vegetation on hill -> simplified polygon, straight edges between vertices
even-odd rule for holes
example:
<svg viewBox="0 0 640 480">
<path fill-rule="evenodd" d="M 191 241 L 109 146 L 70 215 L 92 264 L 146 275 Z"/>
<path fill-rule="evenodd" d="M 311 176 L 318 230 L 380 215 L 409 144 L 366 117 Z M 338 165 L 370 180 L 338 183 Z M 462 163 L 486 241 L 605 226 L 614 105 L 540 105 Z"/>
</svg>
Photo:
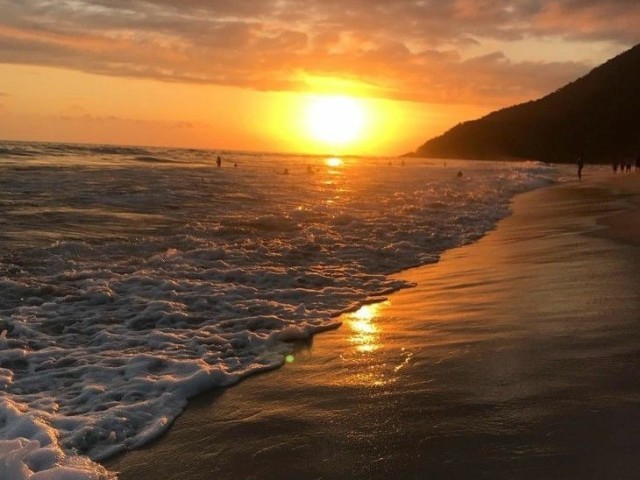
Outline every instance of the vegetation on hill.
<svg viewBox="0 0 640 480">
<path fill-rule="evenodd" d="M 440 136 L 427 141 L 412 156 L 443 158 L 492 159 L 532 159 L 550 162 L 574 162 L 581 153 L 589 162 L 608 162 L 615 159 L 635 157 L 640 153 L 640 43 L 629 50 L 608 61 L 577 80 L 540 99 L 500 110 L 479 119 L 462 123 Z"/>
</svg>

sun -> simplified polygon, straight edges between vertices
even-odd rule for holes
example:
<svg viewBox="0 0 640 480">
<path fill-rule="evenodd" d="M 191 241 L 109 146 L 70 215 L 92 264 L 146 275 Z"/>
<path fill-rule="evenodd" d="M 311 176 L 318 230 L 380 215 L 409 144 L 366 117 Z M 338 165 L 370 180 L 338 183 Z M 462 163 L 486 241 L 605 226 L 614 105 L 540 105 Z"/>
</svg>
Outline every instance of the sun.
<svg viewBox="0 0 640 480">
<path fill-rule="evenodd" d="M 362 102 L 354 98 L 345 96 L 314 96 L 309 98 L 306 110 L 306 127 L 309 134 L 314 140 L 328 146 L 347 146 L 357 142 L 362 137 L 365 125 L 365 108 Z"/>
</svg>

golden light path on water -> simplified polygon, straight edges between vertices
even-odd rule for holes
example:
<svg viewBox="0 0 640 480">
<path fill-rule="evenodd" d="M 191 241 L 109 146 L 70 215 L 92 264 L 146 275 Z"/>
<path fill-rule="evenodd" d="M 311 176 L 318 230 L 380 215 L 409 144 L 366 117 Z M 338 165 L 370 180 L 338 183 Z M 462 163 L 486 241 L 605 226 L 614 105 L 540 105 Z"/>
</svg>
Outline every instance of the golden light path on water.
<svg viewBox="0 0 640 480">
<path fill-rule="evenodd" d="M 343 165 L 343 160 L 337 157 L 330 157 L 325 160 L 325 164 L 330 167 L 334 168 L 339 167 Z"/>
</svg>

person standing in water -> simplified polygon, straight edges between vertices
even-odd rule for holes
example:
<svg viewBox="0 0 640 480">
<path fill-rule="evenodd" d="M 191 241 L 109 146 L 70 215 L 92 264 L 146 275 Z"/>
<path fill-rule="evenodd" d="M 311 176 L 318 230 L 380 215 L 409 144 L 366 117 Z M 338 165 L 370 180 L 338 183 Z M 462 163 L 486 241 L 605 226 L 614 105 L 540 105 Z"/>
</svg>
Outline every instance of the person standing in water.
<svg viewBox="0 0 640 480">
<path fill-rule="evenodd" d="M 216 163 L 217 167 L 220 168 L 221 166 L 222 161 L 220 156 L 217 156 Z"/>
<path fill-rule="evenodd" d="M 581 154 L 578 159 L 577 164 L 577 171 L 578 177 L 581 181 L 582 174 L 582 171 L 584 167 L 584 162 L 583 155 Z"/>
</svg>

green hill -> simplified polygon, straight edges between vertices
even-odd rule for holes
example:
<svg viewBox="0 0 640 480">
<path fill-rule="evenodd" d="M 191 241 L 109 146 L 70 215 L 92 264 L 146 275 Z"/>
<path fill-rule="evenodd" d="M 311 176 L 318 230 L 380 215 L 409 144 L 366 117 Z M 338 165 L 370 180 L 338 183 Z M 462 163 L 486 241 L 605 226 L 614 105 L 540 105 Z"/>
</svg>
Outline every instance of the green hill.
<svg viewBox="0 0 640 480">
<path fill-rule="evenodd" d="M 462 123 L 440 136 L 428 141 L 410 156 L 441 158 L 494 159 L 533 159 L 551 162 L 574 162 L 580 153 L 584 153 L 586 160 L 594 162 L 607 162 L 614 158 L 636 156 L 640 153 L 640 43 L 629 50 L 608 61 L 577 80 L 540 99 L 499 110 L 477 120 Z"/>
</svg>

